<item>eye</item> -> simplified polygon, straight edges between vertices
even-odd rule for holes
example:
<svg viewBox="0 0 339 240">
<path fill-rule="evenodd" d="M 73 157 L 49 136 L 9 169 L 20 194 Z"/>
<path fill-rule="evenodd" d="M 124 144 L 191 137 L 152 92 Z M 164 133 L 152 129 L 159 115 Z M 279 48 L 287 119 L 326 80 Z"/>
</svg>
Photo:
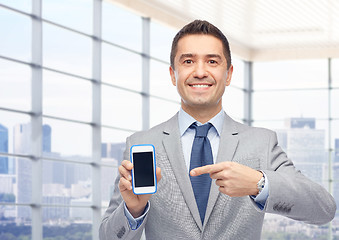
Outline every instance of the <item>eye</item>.
<svg viewBox="0 0 339 240">
<path fill-rule="evenodd" d="M 212 59 L 213 60 L 209 60 L 208 63 L 213 64 L 217 64 L 217 61 L 216 61 Z"/>
<path fill-rule="evenodd" d="M 192 60 L 188 59 L 184 60 L 184 63 L 187 64 L 192 64 L 194 62 Z"/>
</svg>

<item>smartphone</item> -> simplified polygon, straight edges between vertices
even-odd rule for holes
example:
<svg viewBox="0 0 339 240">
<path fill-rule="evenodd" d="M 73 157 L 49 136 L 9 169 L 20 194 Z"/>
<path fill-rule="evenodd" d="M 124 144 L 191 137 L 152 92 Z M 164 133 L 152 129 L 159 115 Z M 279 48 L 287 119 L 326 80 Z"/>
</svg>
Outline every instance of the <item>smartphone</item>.
<svg viewBox="0 0 339 240">
<path fill-rule="evenodd" d="M 156 170 L 155 147 L 151 144 L 143 144 L 141 145 L 133 145 L 130 150 L 130 159 L 133 164 L 132 175 L 132 186 L 134 194 L 152 194 L 157 191 Z"/>
</svg>

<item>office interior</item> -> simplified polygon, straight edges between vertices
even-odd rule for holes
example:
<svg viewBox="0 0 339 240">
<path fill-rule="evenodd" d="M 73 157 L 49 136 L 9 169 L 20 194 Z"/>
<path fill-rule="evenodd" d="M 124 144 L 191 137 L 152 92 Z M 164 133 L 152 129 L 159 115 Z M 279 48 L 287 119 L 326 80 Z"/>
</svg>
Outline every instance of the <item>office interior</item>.
<svg viewBox="0 0 339 240">
<path fill-rule="evenodd" d="M 172 40 L 177 31 L 187 23 L 195 19 L 207 20 L 219 27 L 229 39 L 234 69 L 231 85 L 227 87 L 223 99 L 224 110 L 234 119 L 248 125 L 272 129 L 277 132 L 279 143 L 301 172 L 323 186 L 332 194 L 339 206 L 339 1 L 333 0 L 323 1 L 295 0 L 277 1 L 225 0 L 221 1 L 185 0 L 166 1 L 162 0 L 0 0 L 0 239 L 99 239 L 98 231 L 103 213 L 107 207 L 114 188 L 114 181 L 118 174 L 117 169 L 122 160 L 126 137 L 137 131 L 149 129 L 173 116 L 180 109 L 180 99 L 170 79 L 169 70 L 169 56 Z M 279 216 L 267 214 L 264 223 L 262 239 L 339 239 L 339 210 L 329 224 L 318 226 L 310 225 Z"/>
</svg>

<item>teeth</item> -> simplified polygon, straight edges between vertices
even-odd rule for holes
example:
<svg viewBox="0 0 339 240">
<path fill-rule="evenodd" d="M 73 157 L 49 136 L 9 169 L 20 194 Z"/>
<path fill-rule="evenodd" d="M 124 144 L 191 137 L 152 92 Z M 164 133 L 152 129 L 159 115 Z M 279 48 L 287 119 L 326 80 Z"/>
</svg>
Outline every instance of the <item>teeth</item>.
<svg viewBox="0 0 339 240">
<path fill-rule="evenodd" d="M 209 85 L 193 85 L 193 87 L 204 88 L 209 87 Z"/>
</svg>

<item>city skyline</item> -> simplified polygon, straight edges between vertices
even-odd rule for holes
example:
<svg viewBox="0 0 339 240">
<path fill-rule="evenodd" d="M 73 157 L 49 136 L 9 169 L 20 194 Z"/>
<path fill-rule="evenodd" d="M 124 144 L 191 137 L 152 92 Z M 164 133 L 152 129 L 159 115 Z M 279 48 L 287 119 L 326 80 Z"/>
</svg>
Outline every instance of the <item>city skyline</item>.
<svg viewBox="0 0 339 240">
<path fill-rule="evenodd" d="M 87 207 L 91 206 L 92 197 L 91 194 L 91 171 L 88 166 L 81 164 L 75 164 L 71 162 L 64 162 L 49 160 L 43 160 L 42 182 L 43 204 L 52 205 L 61 205 L 70 206 L 74 205 Z M 16 203 L 23 204 L 32 202 L 32 173 L 31 160 L 19 157 L 7 157 L 14 162 L 15 169 L 12 174 L 8 171 L 0 174 L 0 194 L 13 195 Z M 117 165 L 122 159 L 124 144 L 102 143 L 102 151 L 104 163 L 114 166 L 115 171 L 109 170 L 112 168 L 104 168 L 103 173 L 102 182 L 103 202 L 107 204 L 111 196 L 114 182 L 117 175 Z M 71 208 L 49 207 L 44 209 L 43 214 L 43 220 L 50 222 L 62 220 L 68 222 L 72 220 L 81 219 L 91 222 L 91 214 L 87 211 L 77 210 Z M 31 128 L 29 123 L 22 123 L 14 126 L 13 135 L 13 154 L 25 152 L 29 152 Z M 23 223 L 31 221 L 31 209 L 27 207 L 18 205 L 20 206 L 11 206 L 4 209 L 0 209 L 0 216 L 6 217 L 14 221 Z M 43 126 L 42 148 L 45 158 L 60 158 L 60 153 L 51 152 L 52 146 L 52 127 L 45 124 Z M 8 134 L 0 134 L 1 142 L 8 142 Z M 8 154 L 8 148 L 4 148 L 0 151 Z M 2 130 L 8 130 L 1 124 Z M 112 165 L 112 160 L 117 163 Z M 105 180 L 110 182 L 110 184 L 104 182 Z M 69 156 L 70 159 L 75 156 Z M 105 153 L 104 150 L 108 146 Z M 7 133 L 8 131 L 1 131 Z"/>
</svg>

